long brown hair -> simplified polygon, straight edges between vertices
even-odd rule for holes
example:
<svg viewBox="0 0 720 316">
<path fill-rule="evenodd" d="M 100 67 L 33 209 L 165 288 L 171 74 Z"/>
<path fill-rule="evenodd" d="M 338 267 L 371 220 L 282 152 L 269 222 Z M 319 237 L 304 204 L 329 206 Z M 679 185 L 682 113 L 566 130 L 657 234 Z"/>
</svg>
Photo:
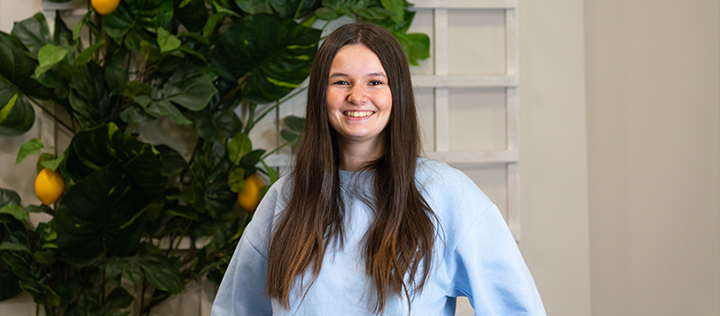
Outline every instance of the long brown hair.
<svg viewBox="0 0 720 316">
<path fill-rule="evenodd" d="M 364 254 L 366 272 L 372 280 L 377 295 L 375 313 L 383 312 L 388 296 L 405 294 L 410 305 L 410 292 L 423 288 L 431 267 L 436 217 L 416 187 L 415 180 L 416 164 L 421 148 L 415 103 L 407 60 L 398 42 L 389 32 L 378 26 L 369 24 L 350 24 L 341 27 L 329 35 L 317 52 L 310 77 L 306 115 L 305 133 L 295 157 L 295 167 L 291 175 L 293 183 L 288 204 L 272 235 L 268 261 L 267 286 L 269 296 L 276 298 L 288 309 L 290 292 L 297 278 L 312 266 L 313 282 L 319 274 L 326 248 L 334 241 L 342 248 L 344 231 L 343 222 L 345 212 L 339 180 L 339 152 L 336 132 L 329 124 L 326 107 L 326 91 L 329 71 L 335 55 L 341 47 L 351 44 L 365 45 L 378 56 L 386 72 L 392 95 L 391 117 L 384 131 L 384 155 L 362 168 L 374 171 L 374 196 L 370 199 L 375 212 L 375 219 L 366 235 Z M 407 285 L 404 277 L 409 276 Z"/>
</svg>

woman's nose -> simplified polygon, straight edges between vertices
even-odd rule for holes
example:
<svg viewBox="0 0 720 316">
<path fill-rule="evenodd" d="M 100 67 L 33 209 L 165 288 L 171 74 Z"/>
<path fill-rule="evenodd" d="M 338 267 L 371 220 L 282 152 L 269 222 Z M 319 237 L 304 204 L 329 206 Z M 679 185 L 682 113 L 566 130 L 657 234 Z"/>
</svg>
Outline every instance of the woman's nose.
<svg viewBox="0 0 720 316">
<path fill-rule="evenodd" d="M 360 86 L 354 86 L 351 90 L 348 96 L 348 101 L 353 104 L 360 105 L 364 105 L 367 101 L 367 95 L 365 90 L 364 87 Z"/>
</svg>

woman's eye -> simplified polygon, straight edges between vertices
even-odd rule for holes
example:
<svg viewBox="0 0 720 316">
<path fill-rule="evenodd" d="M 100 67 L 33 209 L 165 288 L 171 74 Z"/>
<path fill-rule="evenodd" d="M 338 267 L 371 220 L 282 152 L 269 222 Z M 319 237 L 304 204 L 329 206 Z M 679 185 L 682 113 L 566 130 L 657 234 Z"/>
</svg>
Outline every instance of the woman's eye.
<svg viewBox="0 0 720 316">
<path fill-rule="evenodd" d="M 372 86 L 378 85 L 382 84 L 382 82 L 375 80 L 376 81 L 371 81 L 369 84 Z"/>
<path fill-rule="evenodd" d="M 346 81 L 342 80 L 338 81 L 337 81 L 333 84 L 340 85 L 346 85 L 350 84 Z"/>
</svg>

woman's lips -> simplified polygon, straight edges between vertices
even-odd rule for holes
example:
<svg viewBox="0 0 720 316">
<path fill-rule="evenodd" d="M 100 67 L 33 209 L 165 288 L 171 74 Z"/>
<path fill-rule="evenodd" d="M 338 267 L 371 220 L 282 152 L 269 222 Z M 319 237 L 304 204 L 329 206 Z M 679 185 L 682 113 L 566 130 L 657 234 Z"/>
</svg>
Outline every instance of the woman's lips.
<svg viewBox="0 0 720 316">
<path fill-rule="evenodd" d="M 345 116 L 352 117 L 367 117 L 375 113 L 374 111 L 343 111 L 343 113 Z"/>
</svg>

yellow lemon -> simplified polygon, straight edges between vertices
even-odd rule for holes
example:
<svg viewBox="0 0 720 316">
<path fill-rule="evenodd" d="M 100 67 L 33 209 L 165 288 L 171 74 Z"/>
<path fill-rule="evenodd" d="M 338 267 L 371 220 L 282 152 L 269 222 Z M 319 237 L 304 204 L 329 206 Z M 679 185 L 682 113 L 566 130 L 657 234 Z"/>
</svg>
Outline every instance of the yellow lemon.
<svg viewBox="0 0 720 316">
<path fill-rule="evenodd" d="M 35 182 L 35 191 L 36 195 L 41 202 L 46 205 L 49 205 L 57 201 L 63 192 L 65 183 L 61 173 L 57 170 L 53 172 L 51 169 L 45 168 L 38 175 Z"/>
<path fill-rule="evenodd" d="M 245 183 L 244 187 L 242 191 L 238 193 L 238 201 L 241 207 L 245 210 L 249 212 L 254 212 L 258 205 L 261 199 L 261 191 L 264 185 L 261 179 L 257 175 L 253 174 L 245 178 Z"/>
<path fill-rule="evenodd" d="M 112 13 L 118 6 L 120 2 L 120 0 L 91 0 L 91 3 L 96 12 L 102 15 L 106 15 Z"/>
</svg>

